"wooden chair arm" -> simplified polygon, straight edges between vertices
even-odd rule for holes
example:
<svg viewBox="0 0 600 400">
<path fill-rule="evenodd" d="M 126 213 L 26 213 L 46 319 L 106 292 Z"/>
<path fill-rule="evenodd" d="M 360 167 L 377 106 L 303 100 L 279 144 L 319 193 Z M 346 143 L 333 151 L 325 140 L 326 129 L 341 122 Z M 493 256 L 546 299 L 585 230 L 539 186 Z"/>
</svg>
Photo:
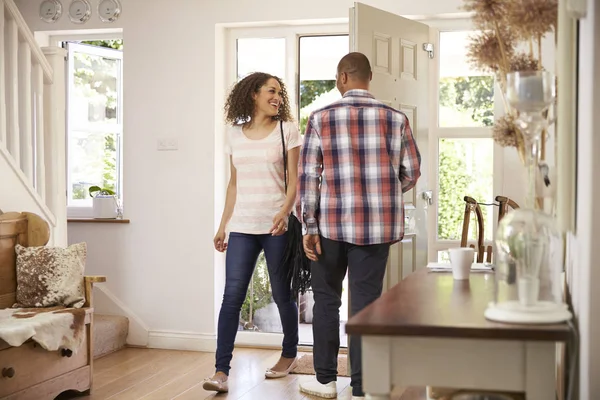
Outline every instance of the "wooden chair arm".
<svg viewBox="0 0 600 400">
<path fill-rule="evenodd" d="M 84 276 L 85 291 L 85 295 L 86 301 L 83 307 L 93 307 L 93 283 L 101 283 L 106 282 L 106 276 Z"/>
</svg>

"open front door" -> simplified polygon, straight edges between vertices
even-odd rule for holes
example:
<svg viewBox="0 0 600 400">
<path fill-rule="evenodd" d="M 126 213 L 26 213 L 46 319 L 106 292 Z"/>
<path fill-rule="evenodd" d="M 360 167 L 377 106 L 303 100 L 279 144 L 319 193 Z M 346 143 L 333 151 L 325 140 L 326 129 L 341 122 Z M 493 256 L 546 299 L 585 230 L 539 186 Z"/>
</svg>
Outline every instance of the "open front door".
<svg viewBox="0 0 600 400">
<path fill-rule="evenodd" d="M 354 3 L 354 7 L 350 9 L 350 51 L 361 52 L 369 58 L 373 72 L 373 78 L 370 91 L 377 99 L 405 113 L 409 120 L 422 157 L 421 169 L 422 175 L 415 188 L 405 194 L 405 237 L 403 241 L 393 246 L 390 253 L 384 286 L 385 291 L 419 267 L 425 266 L 427 262 L 427 236 L 429 202 L 426 198 L 432 193 L 428 191 L 428 149 L 429 143 L 428 88 L 430 53 L 426 48 L 429 43 L 430 30 L 427 25 L 359 3 Z"/>
</svg>

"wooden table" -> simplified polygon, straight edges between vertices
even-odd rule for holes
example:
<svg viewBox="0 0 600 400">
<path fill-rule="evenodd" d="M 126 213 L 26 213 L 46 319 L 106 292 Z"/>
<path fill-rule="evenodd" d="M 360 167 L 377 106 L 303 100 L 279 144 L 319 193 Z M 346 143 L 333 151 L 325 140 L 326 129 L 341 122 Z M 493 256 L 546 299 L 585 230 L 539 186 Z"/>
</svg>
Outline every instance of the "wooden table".
<svg viewBox="0 0 600 400">
<path fill-rule="evenodd" d="M 348 334 L 362 336 L 363 388 L 374 399 L 388 399 L 392 386 L 436 386 L 472 389 L 525 392 L 527 400 L 555 400 L 557 343 L 566 342 L 570 335 L 567 324 L 540 325 L 515 325 L 491 322 L 484 318 L 484 312 L 494 293 L 494 273 L 472 273 L 468 281 L 454 281 L 450 272 L 429 272 L 426 268 L 421 268 L 406 278 L 361 312 L 349 319 L 345 329 Z"/>
</svg>

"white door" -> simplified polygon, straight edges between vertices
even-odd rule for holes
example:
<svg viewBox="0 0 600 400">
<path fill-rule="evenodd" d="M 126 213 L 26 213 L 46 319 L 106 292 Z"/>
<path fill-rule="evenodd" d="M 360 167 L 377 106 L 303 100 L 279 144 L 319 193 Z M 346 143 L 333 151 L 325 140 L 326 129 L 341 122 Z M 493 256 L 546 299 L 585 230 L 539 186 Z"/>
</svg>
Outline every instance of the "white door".
<svg viewBox="0 0 600 400">
<path fill-rule="evenodd" d="M 430 29 L 427 25 L 359 3 L 354 3 L 354 7 L 350 9 L 350 51 L 361 52 L 369 58 L 373 72 L 373 78 L 370 91 L 377 99 L 405 113 L 409 120 L 421 154 L 421 176 L 415 188 L 405 194 L 405 236 L 402 242 L 392 246 L 383 290 L 390 288 L 416 269 L 427 264 L 428 218 L 429 201 L 423 198 L 431 194 L 428 188 L 428 151 L 429 117 L 428 112 L 429 90 L 428 92 L 430 53 L 423 48 L 429 43 Z"/>
</svg>

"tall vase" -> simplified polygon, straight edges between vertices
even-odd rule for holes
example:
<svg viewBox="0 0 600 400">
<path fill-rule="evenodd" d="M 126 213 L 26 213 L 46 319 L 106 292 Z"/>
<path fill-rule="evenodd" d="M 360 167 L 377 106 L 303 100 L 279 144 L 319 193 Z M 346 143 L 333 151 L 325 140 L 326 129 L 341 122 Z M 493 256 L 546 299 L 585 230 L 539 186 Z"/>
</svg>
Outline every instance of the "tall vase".
<svg viewBox="0 0 600 400">
<path fill-rule="evenodd" d="M 562 237 L 553 218 L 544 212 L 538 199 L 537 190 L 541 136 L 547 125 L 543 114 L 554 98 L 554 79 L 551 74 L 541 71 L 511 73 L 507 78 L 507 99 L 518 113 L 517 123 L 522 133 L 524 148 L 525 164 L 527 168 L 527 191 L 525 203 L 521 208 L 510 211 L 499 224 L 495 242 L 496 250 L 494 259 L 496 288 L 494 304 L 486 311 L 486 317 L 493 320 L 517 323 L 534 323 L 557 322 L 572 318 L 562 302 L 560 275 L 562 268 Z"/>
<path fill-rule="evenodd" d="M 526 190 L 526 195 L 524 205 L 523 203 L 524 208 L 538 210 L 543 210 L 543 202 L 540 194 L 538 190 L 540 178 L 540 170 L 539 166 L 540 158 L 541 135 L 531 135 L 530 137 L 526 137 L 524 141 L 525 143 L 525 155 L 525 165 L 527 173 Z"/>
</svg>

